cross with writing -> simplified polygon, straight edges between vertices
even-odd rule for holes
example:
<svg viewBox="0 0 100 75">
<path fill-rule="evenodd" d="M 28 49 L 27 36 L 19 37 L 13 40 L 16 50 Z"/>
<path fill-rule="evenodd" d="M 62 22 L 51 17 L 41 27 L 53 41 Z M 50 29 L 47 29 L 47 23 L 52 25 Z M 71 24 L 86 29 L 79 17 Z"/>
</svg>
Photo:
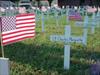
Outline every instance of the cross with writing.
<svg viewBox="0 0 100 75">
<path fill-rule="evenodd" d="M 64 42 L 65 43 L 64 54 L 64 69 L 69 69 L 70 67 L 70 43 L 74 43 L 73 42 L 77 43 L 81 43 L 85 45 L 87 44 L 87 38 L 86 40 L 87 36 L 86 34 L 88 33 L 83 33 L 83 36 L 75 37 L 76 36 L 71 36 L 71 28 L 68 24 L 65 28 L 65 35 L 51 35 L 50 38 L 51 41 L 57 41 Z M 84 34 L 85 34 L 85 35 L 84 36 Z"/>
</svg>

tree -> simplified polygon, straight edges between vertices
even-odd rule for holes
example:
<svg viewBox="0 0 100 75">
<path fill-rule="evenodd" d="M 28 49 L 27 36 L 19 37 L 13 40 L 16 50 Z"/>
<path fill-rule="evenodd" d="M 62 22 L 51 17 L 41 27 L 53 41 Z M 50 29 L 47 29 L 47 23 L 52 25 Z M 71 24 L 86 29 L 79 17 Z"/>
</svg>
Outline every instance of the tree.
<svg viewBox="0 0 100 75">
<path fill-rule="evenodd" d="M 50 7 L 53 0 L 48 0 L 49 4 Z"/>
</svg>

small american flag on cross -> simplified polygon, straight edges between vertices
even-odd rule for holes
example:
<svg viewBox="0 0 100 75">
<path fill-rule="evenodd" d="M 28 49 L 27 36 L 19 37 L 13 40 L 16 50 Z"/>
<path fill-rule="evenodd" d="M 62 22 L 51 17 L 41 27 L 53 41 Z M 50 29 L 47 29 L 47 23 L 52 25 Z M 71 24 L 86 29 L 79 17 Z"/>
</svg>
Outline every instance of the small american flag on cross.
<svg viewBox="0 0 100 75">
<path fill-rule="evenodd" d="M 82 17 L 81 17 L 80 13 L 79 13 L 74 10 L 70 10 L 69 13 L 69 17 L 68 15 L 69 19 L 69 20 L 80 21 L 82 21 Z"/>
</svg>

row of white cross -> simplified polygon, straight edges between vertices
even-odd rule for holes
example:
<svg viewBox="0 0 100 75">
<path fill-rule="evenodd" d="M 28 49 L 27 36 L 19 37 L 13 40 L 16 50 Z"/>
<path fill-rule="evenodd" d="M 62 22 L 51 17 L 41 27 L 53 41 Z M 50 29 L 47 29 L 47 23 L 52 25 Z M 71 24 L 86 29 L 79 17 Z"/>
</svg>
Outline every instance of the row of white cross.
<svg viewBox="0 0 100 75">
<path fill-rule="evenodd" d="M 100 27 L 100 12 L 98 12 L 97 15 L 94 13 L 93 12 L 92 19 L 91 19 L 86 15 L 82 23 L 82 21 L 76 21 L 75 24 L 76 26 L 80 26 L 88 29 L 89 28 L 91 27 L 91 31 L 94 35 L 95 31 L 95 27 L 98 27 L 96 26 Z M 42 32 L 45 32 L 45 22 L 44 24 L 45 20 L 44 13 L 42 13 L 42 19 L 41 17 L 42 27 Z M 68 14 L 69 10 L 66 10 L 66 24 L 69 24 L 69 20 L 68 16 L 70 16 Z M 55 16 L 56 26 L 58 26 L 59 25 L 58 20 L 58 16 L 55 10 Z"/>
<path fill-rule="evenodd" d="M 58 42 L 56 41 L 60 42 L 64 42 L 65 46 L 64 47 L 64 69 L 69 69 L 70 67 L 70 43 L 76 42 L 74 43 L 80 43 L 86 46 L 87 44 L 87 38 L 88 28 L 91 28 L 92 33 L 95 33 L 95 27 L 100 24 L 99 20 L 100 22 L 100 14 L 98 11 L 97 16 L 94 12 L 92 17 L 91 21 L 90 18 L 86 15 L 82 23 L 82 21 L 78 21 L 74 24 L 77 26 L 79 26 L 83 27 L 83 35 L 78 37 L 74 36 L 71 35 L 71 29 L 70 25 L 67 25 L 65 28 L 65 34 L 63 35 L 52 35 L 50 36 L 50 40 L 53 41 Z M 45 25 L 44 27 L 45 23 L 44 24 L 45 20 L 44 13 L 42 13 L 42 20 L 41 18 L 42 24 L 42 32 L 45 32 Z M 69 10 L 66 10 L 66 22 L 69 23 L 68 14 Z M 56 16 L 58 16 L 55 10 L 56 25 L 58 26 L 58 17 Z"/>
<path fill-rule="evenodd" d="M 71 26 L 69 25 L 68 24 L 65 28 L 65 34 L 63 35 L 52 35 L 50 36 L 50 40 L 54 42 L 54 41 L 57 42 L 57 41 L 60 42 L 64 42 L 65 46 L 64 44 L 64 69 L 67 69 L 67 71 L 70 67 L 70 43 L 76 42 L 74 43 L 80 43 L 86 46 L 87 44 L 87 39 L 88 27 L 92 27 L 92 33 L 94 33 L 94 28 L 98 25 L 100 24 L 99 20 L 100 22 L 100 15 L 95 16 L 95 14 L 93 14 L 92 19 L 91 23 L 90 21 L 89 23 L 89 17 L 86 15 L 84 19 L 84 22 L 76 22 L 76 26 L 80 26 L 84 27 L 83 30 L 83 35 L 78 37 L 74 36 L 71 35 Z M 68 18 L 67 19 L 68 21 Z"/>
<path fill-rule="evenodd" d="M 86 47 L 87 43 L 87 38 L 88 28 L 87 30 L 88 26 L 87 26 L 89 22 L 88 23 L 88 18 L 86 15 L 85 19 L 84 24 L 83 28 L 84 27 L 83 31 L 84 29 L 83 33 L 84 32 L 82 36 L 76 37 L 71 35 L 71 29 L 70 25 L 67 25 L 65 28 L 65 35 L 51 35 L 50 38 L 51 41 L 57 41 L 64 42 L 65 43 L 64 54 L 64 69 L 69 69 L 70 67 L 70 43 L 74 43 L 73 42 L 77 43 L 81 43 L 85 45 Z M 93 25 L 94 28 L 95 24 L 94 26 L 95 22 Z M 77 24 L 77 23 L 76 22 L 76 24 Z"/>
</svg>

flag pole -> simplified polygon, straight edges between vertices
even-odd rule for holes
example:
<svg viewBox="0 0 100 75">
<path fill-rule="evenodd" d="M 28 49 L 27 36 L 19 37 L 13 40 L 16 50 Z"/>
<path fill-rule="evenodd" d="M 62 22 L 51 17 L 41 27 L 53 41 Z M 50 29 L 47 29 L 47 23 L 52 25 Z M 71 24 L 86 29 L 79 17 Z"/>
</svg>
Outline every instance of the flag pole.
<svg viewBox="0 0 100 75">
<path fill-rule="evenodd" d="M 1 50 L 2 56 L 4 59 L 4 50 L 2 40 L 2 20 L 1 22 L 1 28 L 0 35 L 1 39 L 0 37 L 1 43 Z"/>
<path fill-rule="evenodd" d="M 2 33 L 1 36 L 1 48 L 2 56 L 4 59 L 4 48 L 2 42 Z"/>
</svg>

